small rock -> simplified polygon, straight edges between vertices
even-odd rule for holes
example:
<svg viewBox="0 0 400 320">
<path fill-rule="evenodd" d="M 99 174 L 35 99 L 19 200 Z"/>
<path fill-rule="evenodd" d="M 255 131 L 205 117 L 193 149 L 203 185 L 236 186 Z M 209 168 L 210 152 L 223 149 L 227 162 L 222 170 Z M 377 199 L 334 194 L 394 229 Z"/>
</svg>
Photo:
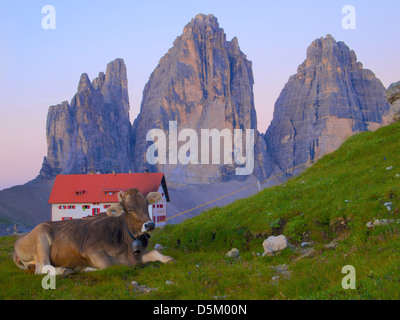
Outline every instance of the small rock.
<svg viewBox="0 0 400 320">
<path fill-rule="evenodd" d="M 167 280 L 165 283 L 167 285 L 174 285 L 174 282 L 172 281 Z"/>
<path fill-rule="evenodd" d="M 301 242 L 301 247 L 309 246 L 313 243 L 309 242 L 303 242 L 302 244 Z"/>
<path fill-rule="evenodd" d="M 237 258 L 239 257 L 239 250 L 236 248 L 232 248 L 231 250 L 227 252 L 226 256 L 228 257 Z"/>
<path fill-rule="evenodd" d="M 338 245 L 337 241 L 333 240 L 331 243 L 327 244 L 324 245 L 324 248 L 327 249 L 333 249 L 337 247 Z"/>
<path fill-rule="evenodd" d="M 213 299 L 218 300 L 223 299 L 227 297 L 227 295 L 222 295 L 224 296 L 213 296 Z"/>
<path fill-rule="evenodd" d="M 274 279 L 274 277 L 280 277 L 276 279 L 280 279 L 281 278 L 289 280 L 291 277 L 292 271 L 290 271 L 288 265 L 284 264 L 276 266 L 270 266 L 271 270 L 272 268 L 275 273 L 275 276 L 271 279 Z"/>
<path fill-rule="evenodd" d="M 154 247 L 155 250 L 160 251 L 164 249 L 164 246 L 160 245 L 162 244 L 157 243 Z"/>
<path fill-rule="evenodd" d="M 141 285 L 136 281 L 132 281 L 131 284 L 134 288 L 135 291 L 141 293 L 148 293 L 152 291 L 156 291 L 158 289 L 156 288 L 151 288 L 146 285 Z"/>
<path fill-rule="evenodd" d="M 400 178 L 400 174 L 396 174 L 395 177 L 396 178 Z"/>
<path fill-rule="evenodd" d="M 280 251 L 284 250 L 288 245 L 288 241 L 284 235 L 280 235 L 278 236 L 271 236 L 264 240 L 263 245 L 264 250 L 266 254 L 271 256 L 275 254 Z"/>
<path fill-rule="evenodd" d="M 390 166 L 385 169 L 388 170 L 388 171 L 393 169 L 393 166 Z"/>
<path fill-rule="evenodd" d="M 378 226 L 382 225 L 381 221 L 379 219 L 375 219 L 373 223 L 374 226 Z"/>
<path fill-rule="evenodd" d="M 280 276 L 273 276 L 272 279 L 273 283 L 274 282 L 280 279 Z"/>
<path fill-rule="evenodd" d="M 373 228 L 374 226 L 372 221 L 370 221 L 366 224 L 367 228 Z"/>
<path fill-rule="evenodd" d="M 385 205 L 383 206 L 386 206 L 389 212 L 390 210 L 391 212 L 391 208 L 392 202 L 387 202 L 383 204 Z"/>
</svg>

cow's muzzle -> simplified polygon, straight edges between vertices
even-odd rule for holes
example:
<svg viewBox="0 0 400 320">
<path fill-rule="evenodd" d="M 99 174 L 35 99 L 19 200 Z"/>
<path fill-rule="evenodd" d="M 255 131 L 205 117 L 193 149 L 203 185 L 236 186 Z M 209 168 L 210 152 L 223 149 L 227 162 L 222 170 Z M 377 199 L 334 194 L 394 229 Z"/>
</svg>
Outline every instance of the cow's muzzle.
<svg viewBox="0 0 400 320">
<path fill-rule="evenodd" d="M 147 221 L 149 222 L 144 223 L 142 227 L 142 232 L 147 232 L 151 231 L 155 229 L 155 223 L 152 221 Z"/>
</svg>

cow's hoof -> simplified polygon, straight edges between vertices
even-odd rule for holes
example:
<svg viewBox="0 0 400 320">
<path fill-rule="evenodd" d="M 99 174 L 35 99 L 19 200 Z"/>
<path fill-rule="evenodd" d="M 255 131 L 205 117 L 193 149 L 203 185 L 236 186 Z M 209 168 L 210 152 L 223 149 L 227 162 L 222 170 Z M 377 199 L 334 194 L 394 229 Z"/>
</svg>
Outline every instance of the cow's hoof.
<svg viewBox="0 0 400 320">
<path fill-rule="evenodd" d="M 57 274 L 58 274 L 63 277 L 70 276 L 68 275 L 74 274 L 74 271 L 70 269 L 64 268 L 60 268 L 60 270 L 57 270 Z"/>
<path fill-rule="evenodd" d="M 172 257 L 167 256 L 164 263 L 167 264 L 172 264 L 176 262 Z"/>
</svg>

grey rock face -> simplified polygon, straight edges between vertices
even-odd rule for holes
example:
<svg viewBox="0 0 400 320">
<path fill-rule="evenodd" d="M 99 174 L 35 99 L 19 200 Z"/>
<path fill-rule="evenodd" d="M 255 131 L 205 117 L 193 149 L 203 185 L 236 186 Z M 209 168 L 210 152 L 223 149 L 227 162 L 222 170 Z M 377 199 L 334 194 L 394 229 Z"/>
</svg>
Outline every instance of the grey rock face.
<svg viewBox="0 0 400 320">
<path fill-rule="evenodd" d="M 400 81 L 390 85 L 387 91 L 386 96 L 391 106 L 387 116 L 388 118 L 387 120 L 389 124 L 392 123 L 396 122 L 400 120 Z"/>
<path fill-rule="evenodd" d="M 268 152 L 271 156 L 272 161 L 284 171 L 288 169 L 307 162 L 337 149 L 345 139 L 358 132 L 377 129 L 383 122 L 382 115 L 390 109 L 385 96 L 385 88 L 370 70 L 364 69 L 361 63 L 357 61 L 355 53 L 342 42 L 337 42 L 330 34 L 325 37 L 316 40 L 307 48 L 307 58 L 298 68 L 297 73 L 291 77 L 281 93 L 275 105 L 273 120 L 265 135 Z"/>
<path fill-rule="evenodd" d="M 211 183 L 217 181 L 228 181 L 235 178 L 235 165 L 225 165 L 211 164 L 193 164 L 183 165 L 179 163 L 175 164 L 160 164 L 150 165 L 145 156 L 147 148 L 153 142 L 146 142 L 146 134 L 150 129 L 158 128 L 169 134 L 169 121 L 177 121 L 178 132 L 186 127 L 195 130 L 200 139 L 202 129 L 244 129 L 254 129 L 256 149 L 258 153 L 255 157 L 256 161 L 255 165 L 257 174 L 262 175 L 270 169 L 261 169 L 261 163 L 266 162 L 265 148 L 257 131 L 257 123 L 254 105 L 252 64 L 241 51 L 236 38 L 227 42 L 225 32 L 220 28 L 217 20 L 214 16 L 200 14 L 184 27 L 183 34 L 175 40 L 173 46 L 161 60 L 151 76 L 144 90 L 140 113 L 134 123 L 132 139 L 134 146 L 135 171 L 147 170 L 164 172 L 170 184 L 175 183 Z M 178 149 L 185 143 L 178 142 Z"/>
<path fill-rule="evenodd" d="M 131 127 L 129 119 L 129 102 L 127 84 L 126 68 L 123 59 L 116 59 L 108 64 L 106 73 L 100 72 L 98 77 L 91 83 L 87 74 L 82 74 L 79 83 L 77 92 L 69 104 L 66 100 L 61 104 L 49 107 L 46 130 L 48 153 L 44 160 L 40 175 L 46 177 L 53 177 L 59 173 L 70 174 L 86 173 L 92 171 L 98 171 L 102 173 L 115 172 L 127 172 L 131 167 L 130 141 Z"/>
</svg>

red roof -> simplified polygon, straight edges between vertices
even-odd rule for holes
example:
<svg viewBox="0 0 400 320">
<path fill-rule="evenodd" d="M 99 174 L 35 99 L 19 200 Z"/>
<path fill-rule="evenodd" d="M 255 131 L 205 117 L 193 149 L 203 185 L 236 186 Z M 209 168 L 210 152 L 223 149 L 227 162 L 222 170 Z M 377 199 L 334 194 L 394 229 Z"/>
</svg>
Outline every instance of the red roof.
<svg viewBox="0 0 400 320">
<path fill-rule="evenodd" d="M 55 180 L 51 194 L 48 203 L 111 203 L 118 202 L 117 193 L 123 191 L 133 188 L 137 188 L 140 192 L 146 195 L 150 192 L 156 192 L 161 184 L 168 202 L 169 200 L 168 191 L 163 173 L 122 173 L 120 174 L 87 174 L 65 175 L 58 175 Z M 115 194 L 109 195 L 110 192 Z"/>
</svg>

